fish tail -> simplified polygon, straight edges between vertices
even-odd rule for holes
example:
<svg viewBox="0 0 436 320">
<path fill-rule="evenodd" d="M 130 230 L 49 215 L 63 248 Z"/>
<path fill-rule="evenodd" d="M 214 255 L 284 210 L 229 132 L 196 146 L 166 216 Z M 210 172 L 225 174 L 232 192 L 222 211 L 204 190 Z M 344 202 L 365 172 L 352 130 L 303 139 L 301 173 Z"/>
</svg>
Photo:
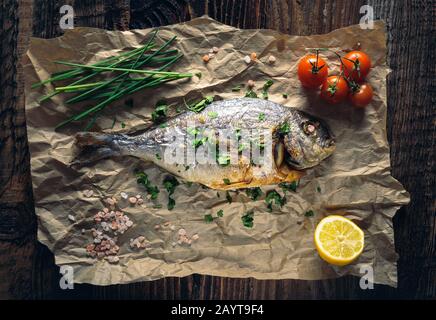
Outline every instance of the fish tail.
<svg viewBox="0 0 436 320">
<path fill-rule="evenodd" d="M 79 150 L 78 154 L 73 164 L 84 164 L 107 158 L 114 156 L 120 155 L 120 151 L 114 142 L 114 135 L 100 133 L 90 132 L 81 132 L 76 134 L 76 145 Z"/>
</svg>

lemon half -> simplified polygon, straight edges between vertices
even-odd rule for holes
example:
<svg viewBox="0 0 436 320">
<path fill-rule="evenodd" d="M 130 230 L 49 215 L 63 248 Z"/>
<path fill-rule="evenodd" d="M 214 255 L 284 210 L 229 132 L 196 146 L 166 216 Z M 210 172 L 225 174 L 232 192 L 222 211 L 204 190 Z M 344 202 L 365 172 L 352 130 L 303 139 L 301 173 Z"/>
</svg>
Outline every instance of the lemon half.
<svg viewBox="0 0 436 320">
<path fill-rule="evenodd" d="M 352 262 L 362 253 L 364 246 L 364 233 L 357 225 L 350 220 L 341 216 L 334 215 L 326 217 L 320 221 L 315 230 L 314 239 L 316 247 L 321 258 L 331 264 L 341 266 L 347 265 Z"/>
</svg>

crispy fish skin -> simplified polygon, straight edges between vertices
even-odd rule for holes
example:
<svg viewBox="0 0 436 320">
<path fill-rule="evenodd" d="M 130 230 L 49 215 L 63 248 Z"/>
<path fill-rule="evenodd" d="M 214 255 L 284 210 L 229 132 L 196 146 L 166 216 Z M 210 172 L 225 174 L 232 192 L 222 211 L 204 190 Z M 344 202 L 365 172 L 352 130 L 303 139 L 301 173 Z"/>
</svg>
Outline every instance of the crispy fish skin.
<svg viewBox="0 0 436 320">
<path fill-rule="evenodd" d="M 263 99 L 239 98 L 214 102 L 198 113 L 186 112 L 168 120 L 165 126 L 155 127 L 139 135 L 79 133 L 77 139 L 79 147 L 96 149 L 92 152 L 95 159 L 116 155 L 129 155 L 153 162 L 160 167 L 186 180 L 203 184 L 211 188 L 223 190 L 260 186 L 298 180 L 303 174 L 301 170 L 312 167 L 331 155 L 334 150 L 334 140 L 326 125 L 319 120 L 303 112 Z M 183 164 L 171 163 L 164 151 L 174 146 L 174 136 L 182 142 L 181 148 L 189 148 L 193 142 L 198 144 L 201 139 L 200 148 L 215 147 L 217 132 L 226 131 L 231 134 L 235 132 L 235 137 L 232 141 L 238 145 L 261 142 L 257 131 L 270 132 L 271 144 L 265 144 L 269 149 L 263 153 L 270 155 L 270 166 L 254 164 L 249 154 L 243 152 L 227 165 L 223 165 L 214 160 L 207 163 L 189 162 Z M 219 150 L 218 157 L 222 154 Z"/>
</svg>

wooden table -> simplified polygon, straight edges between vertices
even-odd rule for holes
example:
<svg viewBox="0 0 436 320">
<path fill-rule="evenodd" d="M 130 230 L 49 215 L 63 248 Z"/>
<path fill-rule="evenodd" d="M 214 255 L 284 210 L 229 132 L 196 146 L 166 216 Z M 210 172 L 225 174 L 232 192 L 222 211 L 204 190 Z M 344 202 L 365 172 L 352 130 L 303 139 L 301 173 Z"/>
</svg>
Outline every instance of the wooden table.
<svg viewBox="0 0 436 320">
<path fill-rule="evenodd" d="M 0 259 L 0 298 L 64 298 L 215 299 L 372 298 L 436 298 L 436 258 L 435 135 L 435 25 L 435 3 L 430 0 L 402 1 L 374 0 L 216 0 L 212 1 L 156 0 L 64 0 L 0 0 L 0 7 Z M 361 17 L 359 10 L 364 3 L 373 6 L 375 18 L 385 19 L 388 26 L 388 61 L 392 71 L 388 78 L 388 118 L 387 131 L 391 149 L 392 174 L 410 191 L 412 199 L 410 204 L 399 211 L 394 219 L 396 249 L 401 257 L 398 263 L 399 289 L 379 285 L 373 290 L 360 290 L 357 278 L 352 277 L 323 281 L 260 281 L 252 279 L 234 279 L 195 275 L 183 278 L 168 278 L 157 281 L 105 287 L 86 285 L 76 285 L 74 290 L 59 290 L 59 272 L 48 249 L 36 241 L 36 221 L 34 212 L 24 112 L 23 75 L 20 63 L 30 36 L 49 38 L 62 34 L 59 25 L 59 7 L 64 4 L 71 4 L 75 10 L 75 25 L 114 29 L 142 28 L 180 22 L 205 14 L 225 23 L 242 28 L 272 28 L 291 34 L 303 35 L 329 32 L 334 29 L 358 23 Z"/>
</svg>

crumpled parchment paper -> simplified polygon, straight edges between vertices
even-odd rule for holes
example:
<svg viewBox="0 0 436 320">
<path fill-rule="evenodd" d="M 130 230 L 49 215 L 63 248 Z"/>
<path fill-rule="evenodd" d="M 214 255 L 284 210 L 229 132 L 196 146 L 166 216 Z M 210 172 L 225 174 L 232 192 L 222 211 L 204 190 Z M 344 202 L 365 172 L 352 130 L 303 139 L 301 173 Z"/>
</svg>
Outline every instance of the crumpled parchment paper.
<svg viewBox="0 0 436 320">
<path fill-rule="evenodd" d="M 25 68 L 26 78 L 26 108 L 35 204 L 39 220 L 38 239 L 54 252 L 56 264 L 73 266 L 75 282 L 105 285 L 155 279 L 171 276 L 181 277 L 194 273 L 231 277 L 254 277 L 260 279 L 327 279 L 349 274 L 361 276 L 361 266 L 373 267 L 375 282 L 395 286 L 397 278 L 392 219 L 399 207 L 408 203 L 409 195 L 390 174 L 389 148 L 386 136 L 386 77 L 389 71 L 386 62 L 386 38 L 384 22 L 376 22 L 373 30 L 362 30 L 357 25 L 337 30 L 325 35 L 291 36 L 268 30 L 242 30 L 221 24 L 207 17 L 202 17 L 189 22 L 162 27 L 158 37 L 160 42 L 177 34 L 176 46 L 185 56 L 172 70 L 183 72 L 201 72 L 203 76 L 184 83 L 171 83 L 152 90 L 145 90 L 134 96 L 134 107 L 126 107 L 122 101 L 116 102 L 98 119 L 95 131 L 134 131 L 150 124 L 150 114 L 159 99 L 182 105 L 182 98 L 189 100 L 205 95 L 216 95 L 223 98 L 240 97 L 246 91 L 232 92 L 231 88 L 252 79 L 259 90 L 267 79 L 274 78 L 274 84 L 270 89 L 269 99 L 287 106 L 302 109 L 326 120 L 337 137 L 337 148 L 333 156 L 315 168 L 307 171 L 296 192 L 287 192 L 287 205 L 268 213 L 263 197 L 256 201 L 250 200 L 244 192 L 232 193 L 233 203 L 227 204 L 224 192 L 205 189 L 198 185 L 181 184 L 175 191 L 176 207 L 171 212 L 166 209 L 167 194 L 161 185 L 166 173 L 155 166 L 130 157 L 103 160 L 92 166 L 76 169 L 69 166 L 75 152 L 73 134 L 84 124 L 77 124 L 57 132 L 53 128 L 79 107 L 65 107 L 65 98 L 60 96 L 40 105 L 37 98 L 52 89 L 51 85 L 34 90 L 30 88 L 31 84 L 48 77 L 50 73 L 64 69 L 52 61 L 65 60 L 87 63 L 116 54 L 122 49 L 135 47 L 144 42 L 152 30 L 110 31 L 88 28 L 76 28 L 55 39 L 32 39 Z M 296 70 L 299 59 L 306 54 L 305 48 L 326 47 L 336 50 L 353 47 L 358 41 L 372 59 L 374 66 L 367 79 L 375 90 L 374 101 L 364 110 L 357 110 L 347 103 L 337 106 L 330 106 L 320 100 L 317 92 L 304 90 L 297 79 Z M 105 206 L 103 199 L 123 191 L 133 195 L 146 193 L 136 182 L 133 171 L 138 167 L 143 169 L 161 190 L 159 198 L 162 208 L 153 208 L 150 203 L 133 207 L 121 201 L 120 206 L 135 224 L 117 240 L 121 246 L 118 265 L 86 256 L 85 246 L 93 240 L 90 229 L 94 226 L 93 215 Z M 313 243 L 314 228 L 320 219 L 331 214 L 345 215 L 357 223 L 365 232 L 365 250 L 356 263 L 343 267 L 331 266 L 319 258 Z M 173 246 L 180 228 L 200 237 L 190 245 Z M 151 245 L 148 249 L 136 250 L 130 248 L 129 239 L 144 235 Z M 248 229 L 242 225 L 241 216 L 250 209 L 254 210 L 254 228 Z M 215 45 L 220 50 L 208 64 L 204 64 L 201 58 Z M 257 52 L 260 61 L 248 67 L 242 58 L 252 52 Z M 204 214 L 215 214 L 221 208 L 225 215 L 208 224 L 204 222 Z M 333 54 L 323 54 L 333 71 L 338 70 L 338 63 Z M 94 197 L 86 198 L 81 192 L 86 189 L 94 190 Z M 266 61 L 273 54 L 277 60 L 273 66 Z M 168 221 L 173 227 L 153 228 Z M 314 210 L 314 217 L 305 217 L 307 210 Z M 69 220 L 68 215 L 75 216 L 75 223 Z M 270 186 L 262 189 L 268 190 L 279 187 Z M 111 129 L 115 117 L 115 126 Z"/>
</svg>

